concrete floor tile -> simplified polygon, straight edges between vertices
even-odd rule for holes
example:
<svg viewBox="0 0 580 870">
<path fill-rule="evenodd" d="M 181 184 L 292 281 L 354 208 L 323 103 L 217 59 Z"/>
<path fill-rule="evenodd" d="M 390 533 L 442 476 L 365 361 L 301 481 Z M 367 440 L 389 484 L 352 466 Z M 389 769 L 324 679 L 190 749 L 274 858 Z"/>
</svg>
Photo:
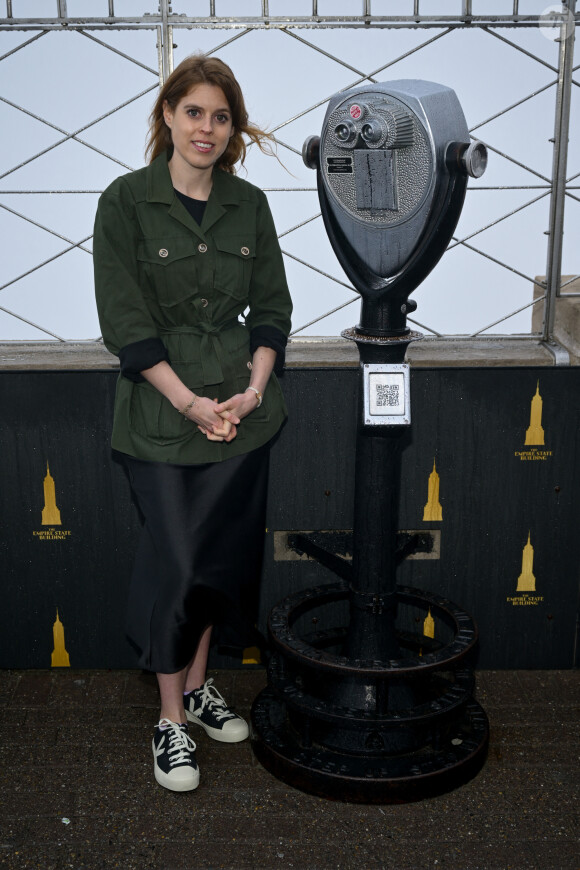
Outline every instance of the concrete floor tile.
<svg viewBox="0 0 580 870">
<path fill-rule="evenodd" d="M 553 819 L 560 819 L 563 826 L 568 825 L 577 829 L 580 836 L 580 786 L 577 780 L 571 788 L 561 784 L 555 784 L 547 789 L 544 784 L 538 788 L 530 787 L 517 792 L 514 790 L 510 795 L 510 799 L 513 805 L 520 808 L 522 812 L 534 813 L 543 817 Z"/>
<path fill-rule="evenodd" d="M 92 816 L 72 815 L 68 817 L 44 817 L 34 820 L 29 818 L 21 827 L 20 837 L 17 844 L 23 845 L 32 844 L 44 845 L 66 843 L 71 844 L 100 844 L 105 850 L 110 847 L 119 848 L 127 844 L 131 846 L 141 845 L 147 847 L 155 845 L 162 845 L 167 842 L 178 843 L 185 847 L 193 845 L 198 839 L 208 840 L 208 826 L 205 818 L 192 817 L 176 820 L 169 815 L 152 818 L 148 815 L 136 816 Z"/>
<path fill-rule="evenodd" d="M 10 755 L 15 749 L 17 754 L 19 754 L 23 745 L 27 747 L 32 744 L 36 743 L 43 747 L 55 746 L 57 740 L 58 728 L 55 724 L 51 725 L 44 724 L 40 725 L 32 724 L 28 718 L 25 723 L 19 726 L 15 726 L 14 721 L 10 723 L 11 727 L 6 729 L 2 735 L 2 743 L 0 749 L 0 756 L 3 752 L 8 757 L 8 763 L 10 763 Z M 26 758 L 22 760 L 26 763 L 28 759 Z"/>
<path fill-rule="evenodd" d="M 204 870 L 244 870 L 248 868 L 255 870 L 333 870 L 369 870 L 380 867 L 397 867 L 397 870 L 408 870 L 427 867 L 426 863 L 400 863 L 396 865 L 380 863 L 372 850 L 358 846 L 347 849 L 335 846 L 305 846 L 293 841 L 282 841 L 274 844 L 270 842 L 254 845 L 238 843 L 216 847 L 209 843 L 205 851 L 201 845 L 195 852 L 196 865 Z M 191 870 L 191 855 L 184 855 L 182 850 L 166 845 L 161 852 L 166 870 Z"/>
<path fill-rule="evenodd" d="M 552 865 L 538 865 L 533 851 L 525 840 L 516 838 L 506 841 L 500 833 L 485 843 L 476 843 L 459 840 L 429 844 L 428 849 L 430 861 L 429 867 L 436 868 L 449 868 L 449 870 L 548 870 L 552 870 Z"/>
<path fill-rule="evenodd" d="M 160 704 L 159 693 L 156 676 L 148 672 L 136 671 L 128 671 L 125 687 L 124 704 L 127 706 L 153 707 L 158 709 Z"/>
<path fill-rule="evenodd" d="M 18 673 L 5 669 L 0 671 L 0 705 L 4 707 L 5 705 L 9 704 L 19 682 L 21 677 Z"/>
<path fill-rule="evenodd" d="M 53 672 L 53 688 L 48 703 L 49 707 L 63 708 L 79 710 L 85 708 L 91 677 L 91 671 L 79 671 L 70 669 L 62 669 L 58 674 Z"/>
<path fill-rule="evenodd" d="M 89 744 L 89 753 L 88 758 L 90 771 L 93 778 L 101 772 L 107 772 L 125 768 L 140 767 L 146 764 L 153 772 L 153 758 L 151 746 L 151 736 L 147 735 L 144 740 L 140 740 L 133 743 L 125 743 L 121 744 L 113 742 L 104 745 L 99 741 Z"/>
<path fill-rule="evenodd" d="M 255 848 L 251 845 L 245 844 L 221 845 L 217 847 L 208 842 L 189 847 L 172 843 L 163 844 L 158 851 L 157 857 L 163 870 L 191 870 L 195 867 L 199 870 L 239 870 L 253 870 L 259 865 L 255 865 Z"/>
<path fill-rule="evenodd" d="M 490 814 L 493 818 L 497 815 L 508 817 L 514 810 L 514 806 L 506 783 L 495 781 L 487 788 L 465 786 L 454 791 L 420 803 L 424 815 L 431 820 L 443 820 L 447 821 L 460 818 L 481 820 L 487 818 Z M 418 816 L 416 821 L 417 825 L 422 825 L 422 817 Z"/>
<path fill-rule="evenodd" d="M 259 693 L 267 684 L 267 678 L 266 669 L 260 670 L 240 671 L 238 675 L 234 676 L 232 703 L 249 710 L 255 698 Z"/>
<path fill-rule="evenodd" d="M 576 743 L 547 743 L 541 746 L 523 743 L 502 743 L 498 742 L 490 744 L 488 755 L 488 764 L 507 768 L 525 766 L 532 767 L 540 765 L 544 767 L 561 767 L 569 764 L 580 770 L 580 746 L 576 739 Z"/>
<path fill-rule="evenodd" d="M 97 707 L 112 706 L 118 708 L 123 704 L 125 689 L 127 681 L 127 672 L 121 671 L 98 671 L 92 672 L 89 682 L 86 699 L 86 703 L 89 708 Z"/>
<path fill-rule="evenodd" d="M 203 813 L 210 831 L 209 842 L 217 848 L 222 844 L 274 842 L 280 839 L 299 840 L 299 826 L 296 819 L 288 814 L 280 815 L 258 808 L 244 812 L 231 813 L 227 811 L 229 807 L 217 807 L 209 800 L 205 800 L 203 806 Z"/>
<path fill-rule="evenodd" d="M 154 728 L 153 723 L 140 724 L 132 722 L 128 723 L 105 722 L 101 721 L 96 726 L 89 715 L 84 721 L 77 721 L 70 723 L 61 723 L 57 730 L 57 744 L 97 746 L 107 749 L 117 746 L 126 747 L 130 746 L 145 747 L 150 751 Z"/>
<path fill-rule="evenodd" d="M 569 706 L 556 706 L 553 712 L 554 723 L 560 725 L 573 724 L 577 724 L 580 720 L 580 703 Z"/>
<path fill-rule="evenodd" d="M 491 729 L 490 738 L 490 743 L 502 745 L 511 744 L 527 747 L 532 747 L 536 749 L 558 743 L 568 744 L 569 748 L 573 751 L 574 747 L 579 745 L 580 731 L 580 719 L 575 723 L 557 724 L 551 721 L 537 725 L 527 724 L 513 725 L 494 724 Z"/>
<path fill-rule="evenodd" d="M 386 849 L 391 843 L 405 841 L 413 839 L 415 827 L 414 821 L 410 819 L 406 821 L 404 817 L 400 815 L 396 818 L 387 816 L 380 821 L 375 819 L 371 820 L 363 814 L 354 814 L 349 818 L 345 816 L 339 819 L 325 816 L 301 820 L 300 833 L 300 840 L 306 844 L 335 844 L 339 838 L 342 843 L 359 843 L 371 842 Z"/>
<path fill-rule="evenodd" d="M 529 692 L 520 681 L 518 671 L 487 671 L 476 671 L 475 697 L 486 709 L 486 704 L 496 707 L 519 707 L 528 702 L 530 697 Z"/>
<path fill-rule="evenodd" d="M 2 850 L 9 848 L 15 848 L 23 842 L 23 832 L 25 825 L 20 819 L 3 815 L 0 818 L 0 859 L 2 854 Z"/>
<path fill-rule="evenodd" d="M 233 810 L 240 808 L 244 809 L 253 808 L 268 809 L 276 813 L 282 812 L 296 814 L 303 814 L 318 813 L 328 808 L 328 802 L 318 798 L 305 794 L 275 781 L 276 785 L 272 788 L 220 788 L 215 790 L 216 801 L 221 801 L 225 807 L 229 804 Z M 321 801 L 325 807 L 317 805 L 316 801 Z"/>
<path fill-rule="evenodd" d="M 552 768 L 547 765 L 512 767 L 505 767 L 501 768 L 493 764 L 488 764 L 480 774 L 483 788 L 489 793 L 495 786 L 510 800 L 519 800 L 520 795 L 530 793 L 540 797 L 547 802 L 560 800 L 564 796 L 574 796 L 580 801 L 580 779 L 577 768 Z"/>
<path fill-rule="evenodd" d="M 41 728 L 47 726 L 59 727 L 66 723 L 74 723 L 74 717 L 69 714 L 63 715 L 63 711 L 61 707 L 57 706 L 51 707 L 44 706 L 33 708 L 23 708 L 27 712 L 25 723 L 28 727 L 34 727 Z M 75 706 L 75 715 L 78 722 L 84 721 L 88 722 L 92 725 L 96 724 L 101 720 L 102 712 L 96 708 L 92 708 L 89 715 L 84 716 Z"/>
<path fill-rule="evenodd" d="M 0 710 L 0 727 L 3 731 L 3 734 L 9 728 L 14 728 L 23 727 L 29 724 L 31 711 L 25 708 L 19 708 L 7 707 Z"/>
<path fill-rule="evenodd" d="M 545 812 L 540 813 L 523 809 L 520 815 L 520 822 L 526 829 L 533 832 L 533 836 L 560 843 L 570 843 L 574 845 L 578 860 L 580 866 L 580 848 L 578 818 L 571 814 L 564 811 L 556 811 L 552 814 Z"/>
<path fill-rule="evenodd" d="M 0 798 L 0 818 L 13 818 L 22 822 L 29 818 L 37 819 L 43 816 L 49 816 L 70 817 L 76 813 L 78 803 L 76 794 L 72 791 L 45 791 L 37 790 L 32 794 L 27 790 L 20 791 L 3 789 Z"/>
<path fill-rule="evenodd" d="M 62 861 L 62 853 L 60 849 L 56 849 L 51 855 L 46 849 L 39 850 L 35 847 L 29 847 L 19 848 L 11 847 L 3 850 L 0 854 L 2 865 L 7 870 L 42 870 L 62 870 L 63 866 Z"/>
<path fill-rule="evenodd" d="M 517 835 L 520 818 L 518 813 L 513 810 L 500 810 L 496 811 L 492 808 L 488 808 L 483 812 L 467 811 L 460 814 L 435 812 L 429 815 L 425 821 L 415 823 L 413 827 L 408 830 L 407 839 L 413 841 L 417 838 L 424 842 L 435 843 L 459 840 L 466 843 L 486 843 L 496 838 L 508 840 Z"/>
<path fill-rule="evenodd" d="M 155 706 L 137 706 L 107 707 L 97 710 L 98 720 L 103 726 L 110 725 L 117 725 L 121 726 L 125 724 L 130 725 L 141 726 L 152 729 L 158 723 L 159 713 L 159 704 L 157 701 Z"/>
<path fill-rule="evenodd" d="M 253 754 L 248 740 L 233 744 L 221 743 L 211 739 L 200 726 L 190 723 L 189 732 L 197 747 L 196 756 L 199 764 L 205 769 L 220 767 L 228 769 L 234 766 L 253 766 Z"/>
<path fill-rule="evenodd" d="M 154 848 L 125 846 L 119 849 L 83 844 L 70 845 L 64 843 L 43 848 L 36 846 L 28 846 L 19 848 L 2 855 L 3 866 L 8 870 L 70 870 L 124 870 L 159 870 L 160 865 Z"/>
<path fill-rule="evenodd" d="M 27 765 L 21 762 L 10 766 L 0 765 L 0 788 L 4 793 L 9 795 L 15 792 L 27 793 L 32 804 L 38 791 L 45 792 L 49 786 L 56 793 L 72 791 L 87 780 L 87 766 L 86 761 L 80 764 L 65 766 L 61 764 L 45 766 L 41 769 L 36 765 Z"/>
<path fill-rule="evenodd" d="M 47 671 L 26 671 L 22 672 L 8 705 L 18 708 L 44 706 L 49 702 L 51 696 L 53 685 L 53 671 L 45 670 Z"/>
<path fill-rule="evenodd" d="M 557 700 L 559 705 L 573 704 L 580 705 L 580 672 L 572 669 L 568 671 L 518 671 L 518 681 L 522 687 L 536 699 L 540 695 L 546 699 Z"/>
<path fill-rule="evenodd" d="M 224 777 L 225 772 L 210 766 L 202 772 L 205 784 L 209 787 L 222 790 L 226 788 L 235 790 L 240 788 L 253 789 L 259 788 L 263 790 L 277 789 L 280 782 L 261 766 L 232 766 L 227 772 L 227 778 Z"/>
<path fill-rule="evenodd" d="M 534 855 L 537 866 L 543 870 L 548 867 L 552 870 L 577 870 L 580 865 L 580 844 L 577 837 L 573 840 L 564 841 L 560 839 L 541 839 L 534 837 L 529 842 L 529 847 Z"/>
<path fill-rule="evenodd" d="M 68 767 L 74 767 L 86 765 L 88 753 L 85 745 L 74 744 L 69 745 L 53 742 L 44 744 L 32 738 L 29 742 L 25 744 L 26 748 L 23 753 L 23 743 L 17 750 L 13 745 L 3 744 L 0 748 L 0 769 L 14 766 L 17 771 L 20 767 L 24 772 L 30 772 L 42 770 L 47 767 L 54 767 L 61 766 L 64 770 Z"/>
<path fill-rule="evenodd" d="M 517 705 L 503 705 L 492 701 L 484 702 L 483 706 L 491 724 L 516 725 L 538 725 L 551 723 L 556 724 L 563 722 L 573 723 L 578 720 L 578 715 L 580 711 L 580 705 L 568 704 L 562 704 L 557 697 L 540 695 L 529 699 Z"/>
<path fill-rule="evenodd" d="M 561 688 L 559 694 L 562 704 L 569 703 L 578 707 L 580 706 L 580 672 L 577 668 L 573 670 L 553 672 L 557 675 L 558 682 Z"/>
<path fill-rule="evenodd" d="M 78 790 L 78 814 L 96 817 L 108 816 L 118 818 L 127 818 L 140 815 L 145 807 L 151 816 L 159 814 L 163 815 L 169 812 L 176 812 L 176 807 L 168 801 L 172 798 L 181 798 L 186 802 L 192 795 L 174 795 L 158 786 L 154 781 L 148 764 L 140 769 L 131 768 L 125 771 L 124 783 L 116 782 L 112 772 L 105 773 L 97 783 L 93 782 L 85 788 Z M 189 812 L 189 803 L 186 811 Z"/>
</svg>

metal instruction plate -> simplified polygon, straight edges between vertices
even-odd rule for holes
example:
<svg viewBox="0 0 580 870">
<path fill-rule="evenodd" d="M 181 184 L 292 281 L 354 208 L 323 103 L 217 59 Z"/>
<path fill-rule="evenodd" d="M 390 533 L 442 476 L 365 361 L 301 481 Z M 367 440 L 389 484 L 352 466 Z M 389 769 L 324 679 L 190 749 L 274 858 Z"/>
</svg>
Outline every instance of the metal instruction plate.
<svg viewBox="0 0 580 870">
<path fill-rule="evenodd" d="M 410 425 L 411 420 L 410 407 L 410 370 L 408 364 L 363 364 L 364 399 L 364 425 L 370 426 L 399 425 Z"/>
</svg>

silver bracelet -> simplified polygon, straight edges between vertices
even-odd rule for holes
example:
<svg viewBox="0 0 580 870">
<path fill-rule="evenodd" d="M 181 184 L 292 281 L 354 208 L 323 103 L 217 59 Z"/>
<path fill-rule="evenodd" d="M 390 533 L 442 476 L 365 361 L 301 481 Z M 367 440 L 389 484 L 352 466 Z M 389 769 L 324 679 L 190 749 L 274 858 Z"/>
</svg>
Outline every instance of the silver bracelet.
<svg viewBox="0 0 580 870">
<path fill-rule="evenodd" d="M 255 392 L 258 402 L 258 408 L 261 406 L 262 402 L 262 393 L 256 388 L 252 386 L 248 386 L 245 391 L 251 390 L 251 391 Z"/>
<path fill-rule="evenodd" d="M 190 419 L 187 416 L 187 415 L 189 411 L 196 403 L 198 397 L 195 394 L 194 397 L 180 412 L 186 419 Z"/>
</svg>

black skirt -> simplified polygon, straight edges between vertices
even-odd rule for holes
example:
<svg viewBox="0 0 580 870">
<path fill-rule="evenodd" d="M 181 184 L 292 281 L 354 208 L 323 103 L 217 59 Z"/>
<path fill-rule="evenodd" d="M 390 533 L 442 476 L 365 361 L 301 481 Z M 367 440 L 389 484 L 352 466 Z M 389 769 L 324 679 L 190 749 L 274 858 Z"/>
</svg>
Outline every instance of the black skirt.
<svg viewBox="0 0 580 870">
<path fill-rule="evenodd" d="M 142 461 L 126 455 L 122 456 L 143 522 L 143 527 L 129 589 L 127 635 L 138 653 L 140 667 L 159 673 L 175 673 L 188 665 L 194 655 L 202 633 L 208 625 L 215 625 L 213 638 L 223 645 L 240 648 L 255 641 L 253 627 L 256 621 L 264 538 L 269 449 L 268 444 L 251 452 L 216 463 L 197 465 L 178 465 Z"/>
</svg>

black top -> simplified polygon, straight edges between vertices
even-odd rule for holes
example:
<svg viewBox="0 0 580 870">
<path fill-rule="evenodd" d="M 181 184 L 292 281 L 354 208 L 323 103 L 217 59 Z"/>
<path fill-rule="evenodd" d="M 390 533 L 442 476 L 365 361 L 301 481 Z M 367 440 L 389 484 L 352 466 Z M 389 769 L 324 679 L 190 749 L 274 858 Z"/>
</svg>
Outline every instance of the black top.
<svg viewBox="0 0 580 870">
<path fill-rule="evenodd" d="M 194 220 L 201 226 L 207 202 L 192 198 L 174 189 L 177 196 Z"/>
</svg>

